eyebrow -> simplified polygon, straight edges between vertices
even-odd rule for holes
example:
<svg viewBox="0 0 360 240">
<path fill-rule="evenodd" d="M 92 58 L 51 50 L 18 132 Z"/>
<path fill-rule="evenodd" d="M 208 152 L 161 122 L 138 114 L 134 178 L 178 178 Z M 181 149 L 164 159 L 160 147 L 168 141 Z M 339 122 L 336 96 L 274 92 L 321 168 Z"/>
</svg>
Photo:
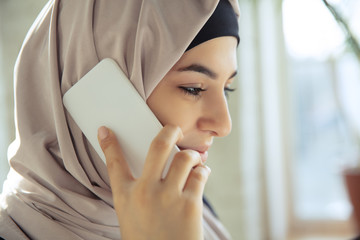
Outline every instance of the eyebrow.
<svg viewBox="0 0 360 240">
<path fill-rule="evenodd" d="M 187 71 L 191 71 L 200 73 L 204 74 L 212 79 L 214 79 L 218 78 L 218 74 L 217 74 L 208 68 L 202 65 L 198 64 L 192 64 L 186 67 L 183 67 L 177 70 L 181 72 Z M 237 75 L 237 71 L 235 70 L 230 76 L 228 79 L 230 79 L 236 76 Z"/>
</svg>

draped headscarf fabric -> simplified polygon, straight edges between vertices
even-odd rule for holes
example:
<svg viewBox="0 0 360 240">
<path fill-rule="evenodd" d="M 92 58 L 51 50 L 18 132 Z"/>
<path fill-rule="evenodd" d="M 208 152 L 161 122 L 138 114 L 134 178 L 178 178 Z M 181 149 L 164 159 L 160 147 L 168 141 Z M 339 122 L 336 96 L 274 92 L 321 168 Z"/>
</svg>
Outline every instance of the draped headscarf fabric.
<svg viewBox="0 0 360 240">
<path fill-rule="evenodd" d="M 98 0 L 50 0 L 38 16 L 26 37 L 15 66 L 15 95 L 16 139 L 9 148 L 8 156 L 11 168 L 4 186 L 1 202 L 2 212 L 6 212 L 8 221 L 13 221 L 31 239 L 121 239 L 115 210 L 113 209 L 112 197 L 106 167 L 64 108 L 62 102 L 63 94 L 103 58 L 111 58 L 115 60 L 145 100 L 163 77 L 180 58 L 192 40 L 213 12 L 219 0 L 118 0 L 114 1 Z M 206 239 L 227 239 L 228 235 L 216 218 L 204 206 L 204 234 Z M 239 15 L 237 1 L 230 2 Z"/>
</svg>

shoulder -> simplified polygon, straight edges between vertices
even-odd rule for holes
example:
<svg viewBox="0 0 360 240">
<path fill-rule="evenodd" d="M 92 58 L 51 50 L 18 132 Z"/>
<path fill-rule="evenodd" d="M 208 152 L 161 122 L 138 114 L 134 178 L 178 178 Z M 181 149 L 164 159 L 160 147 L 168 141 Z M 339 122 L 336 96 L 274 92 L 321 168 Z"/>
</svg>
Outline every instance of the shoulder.
<svg viewBox="0 0 360 240">
<path fill-rule="evenodd" d="M 29 239 L 18 226 L 13 220 L 7 213 L 5 209 L 1 208 L 0 209 L 0 240 L 2 239 L 9 240 L 13 239 L 24 240 L 29 240 Z"/>
</svg>

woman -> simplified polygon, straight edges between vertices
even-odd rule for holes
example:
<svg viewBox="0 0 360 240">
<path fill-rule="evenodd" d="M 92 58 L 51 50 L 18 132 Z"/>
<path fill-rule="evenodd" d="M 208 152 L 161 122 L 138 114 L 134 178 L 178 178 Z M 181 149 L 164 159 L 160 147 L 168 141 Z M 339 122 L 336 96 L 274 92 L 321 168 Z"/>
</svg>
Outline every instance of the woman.
<svg viewBox="0 0 360 240">
<path fill-rule="evenodd" d="M 1 203 L 0 236 L 5 239 L 121 239 L 227 239 L 228 234 L 206 204 L 202 207 L 202 193 L 209 171 L 204 165 L 213 138 L 226 135 L 230 132 L 231 126 L 225 95 L 236 73 L 236 47 L 238 43 L 236 16 L 238 16 L 237 3 L 224 0 L 182 1 L 154 0 L 108 1 L 54 0 L 47 4 L 33 25 L 25 40 L 15 67 L 16 91 L 15 95 L 17 137 L 9 149 L 11 170 L 5 183 Z M 131 175 L 113 133 L 104 126 L 99 129 L 99 142 L 107 159 L 107 168 L 62 106 L 62 97 L 65 92 L 102 59 L 108 57 L 114 59 L 126 74 L 150 108 L 165 127 L 154 140 L 149 150 L 143 174 L 139 179 L 134 179 Z M 162 180 L 158 177 L 169 149 L 177 144 L 182 151 L 175 158 L 166 178 Z"/>
</svg>

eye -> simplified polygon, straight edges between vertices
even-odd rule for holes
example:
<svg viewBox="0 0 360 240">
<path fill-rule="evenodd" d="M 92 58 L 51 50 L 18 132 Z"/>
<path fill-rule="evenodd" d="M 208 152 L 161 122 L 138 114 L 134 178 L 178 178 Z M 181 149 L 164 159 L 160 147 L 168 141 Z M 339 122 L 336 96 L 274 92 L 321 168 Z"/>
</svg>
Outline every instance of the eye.
<svg viewBox="0 0 360 240">
<path fill-rule="evenodd" d="M 180 86 L 179 88 L 185 92 L 187 94 L 189 94 L 196 97 L 199 96 L 200 96 L 201 92 L 206 91 L 206 89 L 195 87 L 188 87 Z"/>
<path fill-rule="evenodd" d="M 232 92 L 233 92 L 237 89 L 234 88 L 226 87 L 224 89 L 225 96 L 228 97 L 229 97 L 229 93 Z"/>
</svg>

